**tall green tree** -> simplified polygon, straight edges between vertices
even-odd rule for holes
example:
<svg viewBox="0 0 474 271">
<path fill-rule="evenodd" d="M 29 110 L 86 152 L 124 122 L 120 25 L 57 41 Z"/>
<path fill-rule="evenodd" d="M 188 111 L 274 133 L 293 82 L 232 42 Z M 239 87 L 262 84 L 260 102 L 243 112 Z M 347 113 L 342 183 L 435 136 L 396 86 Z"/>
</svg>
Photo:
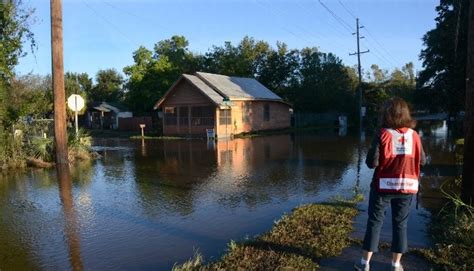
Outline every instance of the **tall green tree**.
<svg viewBox="0 0 474 271">
<path fill-rule="evenodd" d="M 30 25 L 34 11 L 33 9 L 23 8 L 21 0 L 7 0 L 0 3 L 0 79 L 7 82 L 13 78 L 14 74 L 14 67 L 17 65 L 20 58 L 26 55 L 26 53 L 23 49 L 23 45 L 27 40 L 30 44 L 33 51 L 36 45 L 33 32 L 31 32 Z"/>
<path fill-rule="evenodd" d="M 51 79 L 50 77 L 43 77 L 35 75 L 24 75 L 26 76 L 16 77 L 10 81 L 10 91 L 8 93 L 8 103 L 5 108 L 7 112 L 9 122 L 8 125 L 10 125 L 17 121 L 22 117 L 31 116 L 29 117 L 43 118 L 48 117 L 53 110 L 52 98 Z"/>
<path fill-rule="evenodd" d="M 233 76 L 254 77 L 261 73 L 270 52 L 272 51 L 269 44 L 263 41 L 257 41 L 254 39 L 247 36 L 242 39 L 242 40 L 236 47 L 230 42 L 225 42 L 224 46 L 214 46 L 205 56 L 202 61 L 200 68 L 205 71 L 215 73 L 219 73 Z"/>
<path fill-rule="evenodd" d="M 68 97 L 73 94 L 77 94 L 83 96 L 83 98 L 86 98 L 90 93 L 92 89 L 93 85 L 92 80 L 87 73 L 80 73 L 66 72 L 65 75 L 65 86 L 66 96 Z"/>
<path fill-rule="evenodd" d="M 6 109 L 8 104 L 9 91 L 11 91 L 11 84 L 14 77 L 14 67 L 17 65 L 20 58 L 26 55 L 26 53 L 23 48 L 24 43 L 28 41 L 33 51 L 36 45 L 33 33 L 30 29 L 30 25 L 32 21 L 34 10 L 23 7 L 21 0 L 8 0 L 0 2 L 0 126 L 7 124 L 3 122 L 10 122 L 12 121 L 7 119 Z"/>
<path fill-rule="evenodd" d="M 66 72 L 64 78 L 65 76 L 65 86 L 66 98 L 73 94 L 78 94 L 86 101 L 86 105 L 89 100 L 88 96 L 90 95 L 93 85 L 92 80 L 87 73 L 80 73 Z M 74 118 L 74 112 L 67 107 L 67 113 L 69 118 L 72 119 Z M 81 115 L 88 109 L 85 107 L 77 114 Z"/>
<path fill-rule="evenodd" d="M 387 79 L 387 71 L 380 68 L 379 67 L 378 65 L 374 64 L 372 64 L 370 68 L 371 68 L 372 72 L 373 80 L 375 83 L 382 83 L 386 81 Z"/>
<path fill-rule="evenodd" d="M 257 74 L 257 79 L 263 84 L 268 87 L 285 100 L 290 101 L 294 99 L 294 90 L 292 89 L 298 82 L 298 73 L 300 56 L 298 50 L 288 50 L 286 43 L 277 42 L 277 49 L 268 51 L 267 56 L 261 60 L 261 66 Z"/>
<path fill-rule="evenodd" d="M 154 47 L 154 51 L 150 51 L 144 47 L 140 47 L 133 55 L 134 61 L 133 65 L 125 67 L 123 71 L 128 77 L 126 88 L 125 100 L 130 109 L 139 114 L 142 113 L 151 112 L 154 104 L 179 77 L 183 73 L 194 73 L 198 66 L 198 58 L 188 48 L 188 41 L 182 36 L 174 36 L 169 39 L 158 42 Z"/>
<path fill-rule="evenodd" d="M 341 60 L 333 54 L 329 53 L 328 54 L 320 52 L 315 48 L 305 48 L 301 50 L 300 79 L 299 87 L 295 91 L 295 108 L 298 110 L 312 112 L 340 112 L 353 113 L 355 108 L 355 97 L 353 77 L 348 69 L 343 65 Z"/>
<path fill-rule="evenodd" d="M 122 100 L 124 78 L 122 76 L 117 70 L 113 69 L 106 69 L 104 70 L 99 70 L 96 75 L 95 79 L 96 83 L 89 91 L 88 95 L 89 101 L 93 101 L 100 102 L 104 101 L 109 102 L 117 102 Z M 84 78 L 81 79 L 85 82 L 87 87 L 89 86 L 88 81 Z M 79 84 L 82 81 L 78 81 Z"/>
<path fill-rule="evenodd" d="M 463 104 L 465 92 L 466 57 L 467 43 L 468 8 L 471 1 L 467 0 L 441 0 L 439 5 L 435 8 L 438 14 L 436 18 L 436 27 L 425 34 L 423 40 L 425 48 L 421 51 L 420 58 L 423 62 L 423 69 L 419 74 L 418 80 L 417 103 L 432 110 L 444 110 L 453 114 L 463 109 Z"/>
</svg>

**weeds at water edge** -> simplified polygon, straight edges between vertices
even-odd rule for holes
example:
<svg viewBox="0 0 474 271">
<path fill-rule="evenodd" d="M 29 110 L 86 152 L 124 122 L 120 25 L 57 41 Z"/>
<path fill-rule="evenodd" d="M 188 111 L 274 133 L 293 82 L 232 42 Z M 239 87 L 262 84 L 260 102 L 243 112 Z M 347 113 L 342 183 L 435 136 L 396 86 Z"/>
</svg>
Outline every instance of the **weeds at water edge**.
<svg viewBox="0 0 474 271">
<path fill-rule="evenodd" d="M 333 202 L 325 204 L 314 204 L 304 205 L 296 208 L 289 214 L 285 215 L 275 223 L 272 229 L 268 232 L 259 236 L 240 242 L 230 241 L 227 252 L 220 260 L 204 264 L 201 254 L 197 254 L 194 258 L 183 264 L 174 266 L 172 270 L 279 270 L 283 269 L 298 270 L 315 270 L 319 268 L 319 259 L 339 255 L 343 249 L 351 244 L 349 234 L 352 230 L 352 221 L 358 212 L 352 200 L 346 200 L 342 202 Z"/>
</svg>

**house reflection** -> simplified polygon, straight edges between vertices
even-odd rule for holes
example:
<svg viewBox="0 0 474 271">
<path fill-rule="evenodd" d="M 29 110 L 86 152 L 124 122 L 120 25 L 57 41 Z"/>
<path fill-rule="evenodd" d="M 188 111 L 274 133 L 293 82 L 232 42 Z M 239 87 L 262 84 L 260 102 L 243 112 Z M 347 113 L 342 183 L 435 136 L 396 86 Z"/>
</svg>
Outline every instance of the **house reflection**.
<svg viewBox="0 0 474 271">
<path fill-rule="evenodd" d="M 177 212 L 185 215 L 194 212 L 194 200 L 212 190 L 210 201 L 232 204 L 243 202 L 250 206 L 275 199 L 286 200 L 296 190 L 302 190 L 310 196 L 318 192 L 322 186 L 336 186 L 340 183 L 357 150 L 357 141 L 347 143 L 346 139 L 335 137 L 325 139 L 285 134 L 279 135 L 214 141 L 196 140 L 179 140 L 149 141 L 145 142 L 145 155 L 140 141 L 136 142 L 134 173 L 142 201 L 151 215 L 163 212 Z M 342 139 L 346 143 L 341 144 Z"/>
<path fill-rule="evenodd" d="M 216 158 L 219 168 L 226 171 L 231 170 L 234 176 L 248 176 L 254 174 L 259 170 L 263 170 L 267 167 L 271 165 L 270 161 L 277 161 L 286 160 L 291 156 L 291 152 L 293 148 L 293 144 L 289 135 L 280 135 L 278 136 L 252 138 L 245 138 L 230 140 L 221 140 L 216 143 Z"/>
</svg>

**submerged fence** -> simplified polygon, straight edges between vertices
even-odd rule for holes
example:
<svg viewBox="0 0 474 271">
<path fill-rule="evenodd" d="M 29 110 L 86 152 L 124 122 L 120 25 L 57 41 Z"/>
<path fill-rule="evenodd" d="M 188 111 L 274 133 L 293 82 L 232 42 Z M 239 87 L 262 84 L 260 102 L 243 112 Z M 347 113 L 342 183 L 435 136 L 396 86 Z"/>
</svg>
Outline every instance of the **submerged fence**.
<svg viewBox="0 0 474 271">
<path fill-rule="evenodd" d="M 297 112 L 292 115 L 292 126 L 295 127 L 304 127 L 322 125 L 337 125 L 339 124 L 338 119 L 339 116 L 345 114 L 329 113 L 313 113 L 301 112 Z"/>
</svg>

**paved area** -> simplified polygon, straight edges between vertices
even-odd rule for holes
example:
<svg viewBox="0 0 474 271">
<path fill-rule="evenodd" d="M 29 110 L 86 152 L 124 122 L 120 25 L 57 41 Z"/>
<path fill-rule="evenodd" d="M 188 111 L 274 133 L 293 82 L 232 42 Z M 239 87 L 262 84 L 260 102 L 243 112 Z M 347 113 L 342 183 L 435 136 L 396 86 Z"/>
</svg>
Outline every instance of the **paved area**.
<svg viewBox="0 0 474 271">
<path fill-rule="evenodd" d="M 356 260 L 360 260 L 362 251 L 359 246 L 352 246 L 345 249 L 339 256 L 322 260 L 320 270 L 325 271 L 353 271 L 353 265 Z M 406 271 L 426 271 L 433 270 L 433 267 L 421 257 L 408 254 L 403 256 L 402 263 Z M 388 250 L 382 250 L 378 253 L 374 254 L 371 261 L 371 271 L 390 271 L 391 263 L 391 252 Z"/>
</svg>

